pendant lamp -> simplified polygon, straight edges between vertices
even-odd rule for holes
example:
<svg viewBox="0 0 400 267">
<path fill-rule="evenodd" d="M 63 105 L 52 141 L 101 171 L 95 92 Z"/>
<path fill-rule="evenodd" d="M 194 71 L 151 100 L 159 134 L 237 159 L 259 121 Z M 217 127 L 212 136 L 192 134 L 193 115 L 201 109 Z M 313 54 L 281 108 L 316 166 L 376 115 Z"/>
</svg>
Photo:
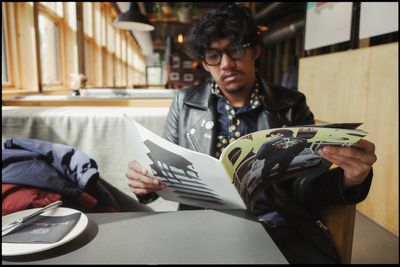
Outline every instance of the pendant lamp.
<svg viewBox="0 0 400 267">
<path fill-rule="evenodd" d="M 130 3 L 126 12 L 120 14 L 113 22 L 113 26 L 116 28 L 133 31 L 135 30 L 138 31 L 150 31 L 154 30 L 154 26 L 150 23 L 148 19 L 145 15 L 141 13 L 138 5 L 137 2 L 130 2 Z"/>
</svg>

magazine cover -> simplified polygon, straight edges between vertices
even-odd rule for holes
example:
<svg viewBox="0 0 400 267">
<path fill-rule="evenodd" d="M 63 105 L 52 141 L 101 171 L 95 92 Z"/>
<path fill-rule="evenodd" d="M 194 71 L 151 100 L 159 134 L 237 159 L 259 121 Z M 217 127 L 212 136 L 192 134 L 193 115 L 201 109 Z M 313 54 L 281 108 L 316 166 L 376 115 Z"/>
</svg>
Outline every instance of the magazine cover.
<svg viewBox="0 0 400 267">
<path fill-rule="evenodd" d="M 136 160 L 148 169 L 148 175 L 157 178 L 167 186 L 164 190 L 157 191 L 157 194 L 165 199 L 189 205 L 215 209 L 252 209 L 254 202 L 263 190 L 274 183 L 302 174 L 329 170 L 332 164 L 321 157 L 318 153 L 318 149 L 328 145 L 345 146 L 350 146 L 368 134 L 364 131 L 352 130 L 361 124 L 334 124 L 345 129 L 331 128 L 327 125 L 313 125 L 297 127 L 273 129 L 256 132 L 242 137 L 229 145 L 221 155 L 219 159 L 181 147 L 166 140 L 143 127 L 124 113 L 124 118 L 129 137 L 131 141 Z"/>
</svg>

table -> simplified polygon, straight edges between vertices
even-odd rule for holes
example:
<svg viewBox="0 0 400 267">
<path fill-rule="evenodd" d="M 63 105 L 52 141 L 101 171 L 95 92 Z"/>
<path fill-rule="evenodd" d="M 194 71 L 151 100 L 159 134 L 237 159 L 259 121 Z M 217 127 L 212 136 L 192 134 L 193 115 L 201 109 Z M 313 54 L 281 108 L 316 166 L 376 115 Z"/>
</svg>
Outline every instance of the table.
<svg viewBox="0 0 400 267">
<path fill-rule="evenodd" d="M 87 214 L 89 221 L 88 226 L 82 234 L 68 243 L 44 252 L 16 257 L 2 257 L 3 264 L 271 264 L 275 263 L 287 264 L 286 260 L 262 226 L 251 212 L 244 210 L 196 210 L 194 211 L 153 212 L 106 213 Z"/>
</svg>

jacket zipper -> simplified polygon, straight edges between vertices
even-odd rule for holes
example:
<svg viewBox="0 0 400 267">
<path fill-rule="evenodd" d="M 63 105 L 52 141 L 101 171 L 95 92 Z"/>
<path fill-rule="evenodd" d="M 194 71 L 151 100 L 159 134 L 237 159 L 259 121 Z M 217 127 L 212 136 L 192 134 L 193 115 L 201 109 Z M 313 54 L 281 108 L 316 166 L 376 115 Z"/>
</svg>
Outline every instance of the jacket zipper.
<svg viewBox="0 0 400 267">
<path fill-rule="evenodd" d="M 196 152 L 200 152 L 200 150 L 198 146 L 197 146 L 195 141 L 192 137 L 192 136 L 189 132 L 187 133 L 186 134 L 187 138 L 188 136 L 189 141 Z"/>
<path fill-rule="evenodd" d="M 327 227 L 319 220 L 317 220 L 316 223 L 325 233 L 328 237 L 332 243 L 333 243 L 332 239 L 330 235 Z"/>
<path fill-rule="evenodd" d="M 317 219 L 316 224 L 326 232 L 327 232 L 328 229 L 327 228 L 319 219 L 318 221 Z"/>
<path fill-rule="evenodd" d="M 339 257 L 335 247 L 334 246 L 333 241 L 331 235 L 330 235 L 327 227 L 319 220 L 317 220 L 316 223 L 323 231 L 328 237 L 332 245 L 335 252 L 336 252 L 336 256 Z"/>
</svg>

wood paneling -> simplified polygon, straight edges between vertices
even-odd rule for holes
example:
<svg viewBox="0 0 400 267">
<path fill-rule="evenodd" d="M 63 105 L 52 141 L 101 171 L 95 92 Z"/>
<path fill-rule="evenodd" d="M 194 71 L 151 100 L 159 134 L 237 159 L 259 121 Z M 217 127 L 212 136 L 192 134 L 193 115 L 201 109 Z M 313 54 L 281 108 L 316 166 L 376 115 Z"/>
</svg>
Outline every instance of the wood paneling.
<svg viewBox="0 0 400 267">
<path fill-rule="evenodd" d="M 359 211 L 386 229 L 398 236 L 399 199 L 398 190 L 399 171 L 398 142 L 399 133 L 398 118 L 398 99 L 399 95 L 398 80 L 398 43 L 392 43 L 383 45 L 301 59 L 299 73 L 299 88 L 307 97 L 307 101 L 317 120 L 329 122 L 365 122 L 360 128 L 370 133 L 366 139 L 374 143 L 376 147 L 377 161 L 374 165 L 374 177 L 370 193 L 365 201 L 356 206 Z"/>
</svg>

